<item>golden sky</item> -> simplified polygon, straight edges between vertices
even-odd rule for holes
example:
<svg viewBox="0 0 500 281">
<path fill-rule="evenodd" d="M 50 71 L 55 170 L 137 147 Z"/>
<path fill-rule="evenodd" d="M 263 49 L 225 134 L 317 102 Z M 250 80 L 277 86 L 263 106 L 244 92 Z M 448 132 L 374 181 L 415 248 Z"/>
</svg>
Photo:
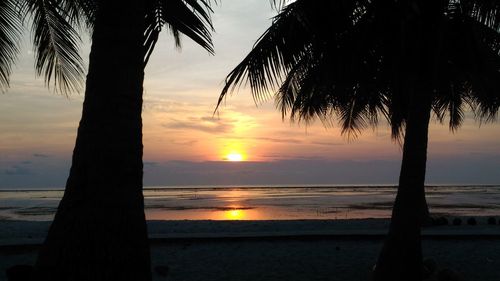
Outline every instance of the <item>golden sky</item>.
<svg viewBox="0 0 500 281">
<path fill-rule="evenodd" d="M 338 126 L 325 129 L 320 122 L 309 125 L 291 123 L 287 120 L 282 120 L 272 101 L 256 106 L 247 88 L 243 88 L 226 102 L 217 115 L 213 115 L 215 105 L 225 77 L 250 49 L 255 41 L 267 28 L 275 12 L 269 6 L 269 0 L 231 0 L 215 8 L 214 24 L 216 29 L 214 37 L 216 56 L 211 56 L 184 37 L 182 51 L 176 50 L 169 34 L 164 33 L 146 70 L 143 113 L 145 178 L 145 185 L 210 184 L 279 184 L 330 183 L 334 184 L 357 183 L 394 183 L 397 179 L 401 153 L 400 147 L 391 140 L 387 126 L 383 121 L 377 129 L 368 129 L 356 140 L 348 141 L 346 137 L 340 136 Z M 7 93 L 0 95 L 0 188 L 19 187 L 63 187 L 66 178 L 81 110 L 83 94 L 74 94 L 68 97 L 55 94 L 45 88 L 42 79 L 35 79 L 33 54 L 26 38 L 11 80 L 11 87 Z M 493 172 L 500 169 L 500 126 L 496 124 L 478 124 L 470 117 L 457 133 L 451 134 L 446 125 L 434 122 L 431 126 L 429 149 L 429 182 L 499 183 L 500 177 Z M 246 163 L 225 163 L 229 158 L 242 158 Z M 86 39 L 82 54 L 87 59 L 90 46 Z"/>
</svg>

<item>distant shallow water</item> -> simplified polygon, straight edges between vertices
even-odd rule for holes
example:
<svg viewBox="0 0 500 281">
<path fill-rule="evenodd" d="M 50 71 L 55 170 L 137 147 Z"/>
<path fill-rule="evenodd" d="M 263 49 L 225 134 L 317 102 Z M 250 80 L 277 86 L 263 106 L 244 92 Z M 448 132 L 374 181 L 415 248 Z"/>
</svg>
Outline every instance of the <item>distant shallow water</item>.
<svg viewBox="0 0 500 281">
<path fill-rule="evenodd" d="M 390 217 L 396 190 L 394 186 L 292 186 L 192 187 L 151 187 L 144 190 L 147 220 L 270 220 L 325 219 L 382 218 Z M 483 185 L 447 186 L 426 186 L 428 202 L 432 213 L 437 214 L 463 216 L 500 216 L 500 185 Z M 35 190 L 7 191 L 0 191 L 0 219 L 15 220 L 52 220 L 59 201 L 63 194 L 63 190 Z"/>
</svg>

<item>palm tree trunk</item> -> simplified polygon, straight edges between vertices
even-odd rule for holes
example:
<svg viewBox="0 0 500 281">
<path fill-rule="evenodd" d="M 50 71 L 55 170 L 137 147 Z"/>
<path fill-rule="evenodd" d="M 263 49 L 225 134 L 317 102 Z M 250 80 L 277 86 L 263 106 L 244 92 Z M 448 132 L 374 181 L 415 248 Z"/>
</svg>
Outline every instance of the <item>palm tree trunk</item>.
<svg viewBox="0 0 500 281">
<path fill-rule="evenodd" d="M 421 242 L 422 208 L 426 205 L 424 184 L 425 180 L 429 122 L 431 109 L 431 97 L 424 92 L 421 96 L 413 98 L 412 106 L 409 111 L 405 135 L 402 164 L 397 195 L 393 209 L 389 233 L 378 260 L 374 273 L 374 280 L 395 281 L 422 281 L 422 255 Z"/>
<path fill-rule="evenodd" d="M 143 165 L 142 124 L 141 114 L 144 71 L 143 66 L 143 54 L 144 6 L 143 1 L 100 0 L 94 29 L 82 116 L 73 153 L 72 165 L 65 192 L 44 244 L 38 256 L 36 267 L 40 274 L 41 280 L 83 280 L 87 281 L 122 280 L 138 281 L 151 280 L 150 258 L 142 190 Z"/>
<path fill-rule="evenodd" d="M 419 218 L 422 225 L 423 226 L 432 226 L 434 222 L 434 220 L 431 215 L 426 198 L 425 187 L 424 185 L 422 194 L 420 199 L 421 205 L 419 209 L 420 214 Z"/>
<path fill-rule="evenodd" d="M 431 216 L 428 204 L 426 198 L 425 192 L 425 188 L 424 187 L 424 192 L 422 193 L 422 197 L 421 199 L 422 205 L 420 209 L 421 210 L 420 213 L 421 221 L 424 222 L 428 222 L 432 219 Z"/>
</svg>

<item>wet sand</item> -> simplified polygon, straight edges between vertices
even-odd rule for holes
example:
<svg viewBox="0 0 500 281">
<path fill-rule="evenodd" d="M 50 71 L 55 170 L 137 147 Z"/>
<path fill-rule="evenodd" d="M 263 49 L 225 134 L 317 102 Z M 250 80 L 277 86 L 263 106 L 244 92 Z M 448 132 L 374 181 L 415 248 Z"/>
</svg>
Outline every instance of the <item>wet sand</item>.
<svg viewBox="0 0 500 281">
<path fill-rule="evenodd" d="M 345 220 L 341 221 L 313 220 L 291 221 L 155 221 L 149 222 L 154 280 L 190 281 L 201 280 L 339 280 L 349 281 L 370 280 L 370 272 L 381 248 L 388 224 L 388 220 Z M 465 280 L 500 281 L 500 225 L 486 225 L 486 218 L 479 218 L 476 226 L 467 225 L 432 227 L 424 229 L 423 236 L 424 256 L 435 260 L 440 268 L 450 268 L 460 273 Z M 15 264 L 33 264 L 38 246 L 42 241 L 50 222 L 0 221 L 0 272 Z M 0 275 L 0 280 L 5 280 L 5 276 Z M 169 271 L 165 277 L 166 267 Z"/>
</svg>

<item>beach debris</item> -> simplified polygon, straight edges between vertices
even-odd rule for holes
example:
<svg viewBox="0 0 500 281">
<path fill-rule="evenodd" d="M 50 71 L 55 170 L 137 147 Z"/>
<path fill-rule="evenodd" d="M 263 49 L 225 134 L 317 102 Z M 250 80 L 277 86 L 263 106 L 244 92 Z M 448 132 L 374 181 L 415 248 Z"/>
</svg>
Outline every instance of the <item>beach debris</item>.
<svg viewBox="0 0 500 281">
<path fill-rule="evenodd" d="M 16 265 L 7 269 L 6 272 L 7 280 L 10 281 L 29 281 L 34 280 L 34 267 L 30 265 Z"/>
<path fill-rule="evenodd" d="M 422 225 L 422 227 L 426 227 L 435 226 L 435 220 L 437 219 L 431 216 L 425 216 L 427 217 L 423 218 Z"/>
<path fill-rule="evenodd" d="M 453 225 L 457 226 L 462 224 L 462 219 L 460 218 L 454 218 L 452 224 L 453 222 Z"/>
<path fill-rule="evenodd" d="M 473 217 L 472 217 L 468 219 L 467 222 L 468 225 L 477 225 L 477 222 L 475 218 Z"/>
<path fill-rule="evenodd" d="M 440 217 L 434 218 L 433 221 L 433 225 L 438 226 L 448 225 L 449 223 L 448 219 L 446 217 L 442 216 Z"/>
<path fill-rule="evenodd" d="M 163 277 L 167 277 L 169 272 L 169 267 L 166 265 L 162 265 L 160 266 L 156 266 L 155 265 L 154 270 L 159 276 Z"/>
<path fill-rule="evenodd" d="M 489 217 L 487 223 L 490 225 L 495 225 L 497 224 L 496 219 L 495 217 Z"/>
<path fill-rule="evenodd" d="M 449 222 L 447 218 L 443 216 L 429 216 L 425 218 L 424 218 L 422 222 L 422 226 L 425 227 L 440 226 L 449 224 Z"/>
</svg>

